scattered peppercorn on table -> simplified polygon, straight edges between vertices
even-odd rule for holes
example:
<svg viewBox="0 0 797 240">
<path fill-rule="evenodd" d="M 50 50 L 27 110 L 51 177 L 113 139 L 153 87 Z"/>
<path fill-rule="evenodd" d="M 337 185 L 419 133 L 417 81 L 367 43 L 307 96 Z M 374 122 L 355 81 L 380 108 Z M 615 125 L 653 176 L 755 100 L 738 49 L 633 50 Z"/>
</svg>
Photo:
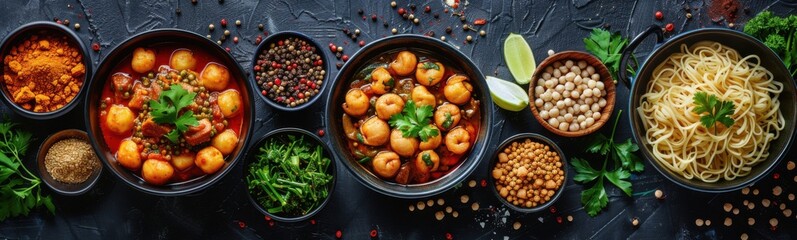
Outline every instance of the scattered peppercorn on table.
<svg viewBox="0 0 797 240">
<path fill-rule="evenodd" d="M 281 222 L 259 213 L 248 199 L 244 164 L 237 164 L 224 178 L 202 191 L 179 197 L 161 197 L 144 193 L 126 185 L 106 170 L 91 191 L 79 196 L 61 196 L 42 184 L 42 196 L 49 195 L 56 209 L 54 215 L 44 207 L 35 208 L 28 214 L 0 221 L 0 238 L 85 239 L 240 239 L 626 239 L 738 239 L 797 238 L 797 199 L 797 150 L 793 149 L 774 171 L 755 184 L 739 191 L 717 194 L 699 193 L 673 184 L 644 161 L 645 170 L 628 176 L 633 192 L 630 196 L 607 181 L 599 180 L 606 190 L 607 206 L 593 218 L 584 210 L 582 192 L 592 187 L 574 182 L 579 176 L 570 163 L 574 156 L 598 167 L 605 157 L 585 153 L 591 136 L 601 133 L 623 143 L 631 137 L 628 103 L 628 88 L 617 87 L 617 100 L 610 122 L 623 110 L 614 134 L 609 123 L 590 135 L 572 138 L 561 137 L 544 128 L 527 108 L 516 113 L 493 106 L 481 110 L 492 114 L 492 135 L 479 140 L 490 142 L 476 170 L 457 186 L 441 194 L 421 199 L 401 199 L 382 195 L 360 184 L 336 157 L 337 180 L 329 201 L 318 214 L 299 222 Z M 10 98 L 0 109 L 21 130 L 34 134 L 22 161 L 33 174 L 38 176 L 35 151 L 47 136 L 62 129 L 86 129 L 80 87 L 98 81 L 82 81 L 114 47 L 132 35 L 152 29 L 170 27 L 191 31 L 206 37 L 231 54 L 243 68 L 256 95 L 254 99 L 255 118 L 251 144 L 271 130 L 295 126 L 313 132 L 329 145 L 333 138 L 324 124 L 327 117 L 325 101 L 307 101 L 314 96 L 325 100 L 330 91 L 323 89 L 359 50 L 375 40 L 398 34 L 424 35 L 452 45 L 475 62 L 483 74 L 513 81 L 501 52 L 503 40 L 511 33 L 519 33 L 530 45 L 538 63 L 552 52 L 585 50 L 584 38 L 588 38 L 593 28 L 604 28 L 631 39 L 652 24 L 661 25 L 665 38 L 694 29 L 712 27 L 743 30 L 746 22 L 765 9 L 780 17 L 797 14 L 796 0 L 768 1 L 713 0 L 704 2 L 650 1 L 461 1 L 457 0 L 415 1 L 199 1 L 191 0 L 121 3 L 93 0 L 75 1 L 56 0 L 44 3 L 20 1 L 5 2 L 0 20 L 0 37 L 8 37 L 9 32 L 26 23 L 36 21 L 54 21 L 76 32 L 90 54 L 85 56 L 61 40 L 41 35 L 17 45 L 14 54 L 3 53 L 3 81 Z M 89 158 L 63 162 L 51 155 L 48 160 L 53 176 L 79 182 L 86 170 L 75 167 L 98 159 Z M 31 120 L 12 112 L 8 103 L 15 102 L 30 111 L 54 111 L 75 98 L 80 106 L 52 120 Z M 279 43 L 256 53 L 258 45 L 271 35 L 283 31 L 294 31 L 310 36 L 319 46 L 310 50 L 302 40 Z M 531 132 L 549 137 L 564 152 L 562 157 L 543 143 L 521 140 L 501 150 L 498 144 L 516 134 Z M 502 204 L 501 197 L 518 206 L 534 206 L 548 202 L 556 189 L 563 191 L 546 210 L 522 214 Z M 304 74 L 282 67 L 272 59 L 291 57 L 295 49 L 298 61 L 317 70 Z M 67 141 L 51 153 L 85 156 L 85 146 Z M 264 102 L 267 98 L 287 107 L 310 105 L 298 111 L 282 111 Z M 558 87 L 561 83 L 532 81 L 532 91 Z M 544 178 L 524 184 L 514 176 L 527 176 L 535 173 Z M 586 126 L 560 125 L 554 124 L 561 130 L 577 130 Z M 48 84 L 54 87 L 31 91 L 31 86 Z M 603 107 L 598 100 L 592 105 L 594 114 Z M 497 156 L 499 166 L 487 166 L 493 156 Z M 599 97 L 603 85 L 590 86 Z M 89 58 L 94 66 L 84 66 L 82 58 Z M 539 105 L 547 104 L 547 94 L 541 96 Z M 47 82 L 41 78 L 57 78 L 63 81 Z M 561 65 L 569 66 L 580 63 L 563 61 Z M 550 111 L 543 118 L 556 120 Z M 644 50 L 635 57 L 645 60 Z M 539 157 L 524 157 L 531 153 L 540 153 Z M 272 76 L 292 76 L 283 80 Z M 51 57 L 52 62 L 35 56 Z"/>
</svg>

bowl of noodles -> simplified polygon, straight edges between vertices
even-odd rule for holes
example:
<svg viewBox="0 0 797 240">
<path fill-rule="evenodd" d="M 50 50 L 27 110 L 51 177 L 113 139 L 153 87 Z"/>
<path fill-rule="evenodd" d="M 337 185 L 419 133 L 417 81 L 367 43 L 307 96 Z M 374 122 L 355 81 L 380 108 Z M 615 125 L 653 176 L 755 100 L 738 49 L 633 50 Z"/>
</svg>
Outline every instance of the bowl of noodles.
<svg viewBox="0 0 797 240">
<path fill-rule="evenodd" d="M 708 28 L 682 33 L 664 42 L 659 26 L 652 26 L 631 42 L 623 55 L 620 68 L 625 67 L 628 58 L 643 39 L 654 32 L 660 42 L 657 47 L 639 67 L 635 78 L 630 79 L 623 73 L 619 76 L 630 88 L 629 108 L 633 135 L 646 159 L 665 177 L 677 184 L 696 191 L 717 193 L 737 190 L 750 185 L 770 173 L 786 155 L 792 143 L 795 127 L 795 84 L 781 59 L 761 42 L 743 33 L 726 29 Z"/>
</svg>

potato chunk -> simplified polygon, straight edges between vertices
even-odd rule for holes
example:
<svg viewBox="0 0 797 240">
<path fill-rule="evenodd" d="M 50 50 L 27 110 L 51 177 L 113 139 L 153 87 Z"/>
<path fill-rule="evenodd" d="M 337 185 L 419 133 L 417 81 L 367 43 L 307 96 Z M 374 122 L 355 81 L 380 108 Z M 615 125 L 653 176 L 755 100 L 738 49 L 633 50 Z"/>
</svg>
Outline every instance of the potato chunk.
<svg viewBox="0 0 797 240">
<path fill-rule="evenodd" d="M 233 117 L 237 115 L 241 112 L 242 105 L 242 101 L 239 92 L 233 89 L 230 89 L 219 94 L 217 101 L 220 110 L 222 114 L 225 118 L 229 118 Z"/>
<path fill-rule="evenodd" d="M 209 174 L 215 173 L 217 171 L 225 164 L 224 159 L 222 153 L 216 148 L 212 146 L 208 146 L 199 151 L 197 154 L 194 162 L 204 173 Z"/>
<path fill-rule="evenodd" d="M 149 159 L 144 162 L 142 169 L 141 174 L 144 180 L 148 183 L 154 185 L 162 185 L 168 182 L 172 177 L 174 173 L 174 169 L 169 162 L 153 159 Z"/>
<path fill-rule="evenodd" d="M 182 70 L 193 69 L 196 64 L 196 60 L 193 56 L 193 52 L 189 49 L 181 48 L 183 49 L 178 49 L 173 52 L 170 59 L 170 67 L 177 70 Z"/>
<path fill-rule="evenodd" d="M 237 135 L 232 129 L 228 129 L 223 132 L 215 136 L 212 141 L 211 145 L 219 150 L 222 154 L 226 156 L 233 152 L 237 145 L 239 140 Z"/>
<path fill-rule="evenodd" d="M 146 73 L 152 70 L 155 66 L 155 54 L 153 50 L 139 47 L 134 50 L 133 53 L 131 64 L 133 70 L 138 73 Z"/>
<path fill-rule="evenodd" d="M 203 70 L 200 75 L 200 81 L 205 88 L 211 91 L 220 91 L 226 89 L 230 76 L 228 69 L 224 66 L 217 63 L 212 62 L 207 64 Z"/>
<path fill-rule="evenodd" d="M 116 158 L 118 163 L 122 166 L 128 169 L 135 171 L 139 169 L 142 163 L 141 156 L 139 152 L 138 146 L 133 140 L 126 139 L 121 142 L 118 150 L 116 154 Z"/>
<path fill-rule="evenodd" d="M 129 132 L 133 128 L 134 120 L 135 115 L 130 109 L 124 106 L 120 105 L 112 105 L 108 111 L 105 122 L 107 129 L 114 133 L 119 135 L 123 135 Z"/>
</svg>

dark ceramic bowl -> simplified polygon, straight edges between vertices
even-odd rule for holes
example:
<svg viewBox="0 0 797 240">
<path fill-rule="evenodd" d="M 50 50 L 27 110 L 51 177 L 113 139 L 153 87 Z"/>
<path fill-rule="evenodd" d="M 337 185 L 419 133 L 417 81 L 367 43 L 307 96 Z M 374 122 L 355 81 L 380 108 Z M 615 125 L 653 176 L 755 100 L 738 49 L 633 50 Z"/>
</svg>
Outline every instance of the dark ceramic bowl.
<svg viewBox="0 0 797 240">
<path fill-rule="evenodd" d="M 253 91 L 243 70 L 231 55 L 215 43 L 203 36 L 180 29 L 157 29 L 138 34 L 126 40 L 112 50 L 103 60 L 93 77 L 86 98 L 84 113 L 85 123 L 94 148 L 102 161 L 112 173 L 125 183 L 136 189 L 149 194 L 168 196 L 183 195 L 199 191 L 217 182 L 225 175 L 232 170 L 234 166 L 243 156 L 253 130 L 254 114 Z M 98 109 L 101 102 L 101 91 L 118 65 L 131 63 L 122 61 L 128 58 L 136 47 L 147 46 L 169 45 L 176 44 L 180 47 L 187 47 L 193 49 L 200 49 L 215 57 L 216 62 L 220 63 L 228 68 L 233 81 L 237 81 L 242 99 L 243 105 L 243 120 L 238 143 L 232 154 L 226 157 L 224 166 L 215 173 L 195 178 L 190 180 L 158 186 L 147 184 L 138 174 L 123 167 L 116 162 L 115 154 L 111 152 L 108 145 L 103 137 Z"/>
<path fill-rule="evenodd" d="M 627 60 L 630 55 L 642 40 L 649 35 L 655 33 L 658 38 L 659 43 L 656 48 L 639 68 L 635 78 L 629 80 L 624 71 L 620 71 L 619 78 L 630 88 L 629 109 L 632 134 L 636 142 L 640 143 L 640 150 L 653 167 L 669 180 L 685 188 L 701 192 L 717 193 L 737 190 L 750 185 L 768 175 L 788 153 L 793 141 L 795 132 L 795 121 L 797 117 L 797 105 L 794 104 L 797 99 L 797 93 L 795 83 L 781 59 L 771 50 L 758 40 L 739 31 L 717 28 L 707 28 L 685 32 L 664 41 L 660 27 L 653 25 L 634 39 L 624 51 L 620 69 L 625 69 Z M 646 143 L 645 134 L 645 129 L 638 111 L 640 97 L 646 92 L 646 88 L 655 68 L 673 53 L 680 52 L 680 44 L 686 44 L 690 46 L 694 43 L 707 40 L 715 41 L 734 49 L 742 56 L 753 54 L 759 55 L 761 65 L 773 73 L 773 81 L 778 81 L 783 84 L 783 92 L 779 95 L 780 109 L 785 120 L 785 128 L 781 130 L 779 138 L 770 142 L 768 158 L 753 167 L 748 175 L 729 181 L 725 180 L 709 183 L 696 179 L 687 179 L 680 174 L 670 170 L 653 158 L 651 145 Z"/>
<path fill-rule="evenodd" d="M 331 84 L 331 90 L 326 102 L 326 124 L 334 149 L 342 163 L 355 177 L 362 184 L 380 193 L 398 198 L 413 199 L 431 196 L 447 190 L 464 180 L 477 167 L 483 156 L 487 154 L 492 128 L 492 112 L 493 103 L 484 76 L 476 65 L 466 56 L 449 44 L 433 38 L 417 35 L 397 35 L 378 40 L 371 43 L 360 50 L 344 65 L 335 79 Z M 463 71 L 470 79 L 475 88 L 474 93 L 480 101 L 481 115 L 480 129 L 475 143 L 467 156 L 462 161 L 445 175 L 435 180 L 421 184 L 399 184 L 383 180 L 369 171 L 366 167 L 360 164 L 347 147 L 347 140 L 342 128 L 342 117 L 344 113 L 341 107 L 350 82 L 354 75 L 363 67 L 377 57 L 384 54 L 407 49 L 428 54 L 438 59 L 443 60 Z"/>
<path fill-rule="evenodd" d="M 257 83 L 254 69 L 247 70 L 252 73 L 250 79 L 257 95 L 272 107 L 282 111 L 299 111 L 308 107 L 318 100 L 325 91 L 329 77 L 329 65 L 327 61 L 325 49 L 320 47 L 320 45 L 315 40 L 308 36 L 299 32 L 289 31 L 283 31 L 266 37 L 258 46 L 252 58 L 252 64 L 253 68 L 257 64 L 259 56 L 264 50 L 268 50 L 269 45 L 288 38 L 297 38 L 305 41 L 309 44 L 314 46 L 318 54 L 323 61 L 322 67 L 325 71 L 322 84 L 320 85 L 319 92 L 313 96 L 306 102 L 293 107 L 289 107 L 273 100 L 262 94 L 262 90 Z"/>
<path fill-rule="evenodd" d="M 18 114 L 24 117 L 37 120 L 43 120 L 57 118 L 71 111 L 81 100 L 89 81 L 89 77 L 92 73 L 92 66 L 91 57 L 83 41 L 69 28 L 57 23 L 46 21 L 39 21 L 29 23 L 19 27 L 6 36 L 0 49 L 0 57 L 5 57 L 12 48 L 33 35 L 49 35 L 56 34 L 66 37 L 67 41 L 79 51 L 83 57 L 83 63 L 85 67 L 85 72 L 80 90 L 71 101 L 61 108 L 50 112 L 34 112 L 23 108 L 14 102 L 4 83 L 0 80 L 0 87 L 2 90 L 2 100 L 5 105 Z M 4 67 L 0 67 L 0 76 L 3 75 Z"/>
<path fill-rule="evenodd" d="M 248 150 L 244 168 L 243 180 L 247 185 L 247 195 L 252 205 L 262 213 L 276 220 L 284 222 L 298 222 L 308 219 L 323 209 L 330 200 L 335 188 L 337 180 L 337 174 L 335 156 L 327 145 L 317 135 L 305 130 L 297 128 L 280 128 L 272 131 L 263 136 L 259 141 Z M 269 212 L 254 199 L 248 188 L 248 181 L 246 180 L 249 175 L 250 166 L 260 152 L 259 149 L 265 144 L 267 139 L 277 138 L 281 139 L 288 135 L 301 136 L 323 147 L 323 155 L 328 156 L 331 162 L 326 172 L 332 175 L 333 179 L 328 190 L 328 195 L 321 204 L 311 211 L 304 215 L 289 216 L 273 214 Z"/>
<path fill-rule="evenodd" d="M 38 169 L 42 180 L 45 184 L 56 192 L 63 195 L 72 196 L 80 195 L 90 190 L 97 182 L 101 174 L 103 169 L 102 165 L 93 171 L 86 181 L 74 184 L 61 182 L 54 179 L 46 169 L 45 164 L 45 157 L 52 145 L 61 140 L 74 138 L 75 139 L 80 139 L 89 142 L 89 137 L 85 131 L 74 129 L 67 129 L 55 133 L 47 137 L 40 146 L 37 156 Z"/>
<path fill-rule="evenodd" d="M 553 141 L 546 137 L 535 133 L 521 133 L 510 137 L 502 142 L 495 151 L 490 161 L 487 173 L 489 182 L 488 187 L 492 189 L 492 191 L 496 197 L 500 201 L 506 206 L 518 212 L 527 213 L 532 213 L 544 210 L 551 206 L 562 194 L 565 188 L 568 177 L 567 172 L 567 161 L 563 152 Z M 505 148 L 514 142 L 519 141 L 524 141 L 530 138 L 533 142 L 537 142 L 548 146 L 559 155 L 562 166 L 562 170 L 564 173 L 564 181 L 550 200 L 542 204 L 535 207 L 529 208 L 517 206 L 507 201 L 505 198 L 501 197 L 495 186 L 495 180 L 492 176 L 492 171 L 496 164 L 499 155 L 503 150 Z"/>
</svg>

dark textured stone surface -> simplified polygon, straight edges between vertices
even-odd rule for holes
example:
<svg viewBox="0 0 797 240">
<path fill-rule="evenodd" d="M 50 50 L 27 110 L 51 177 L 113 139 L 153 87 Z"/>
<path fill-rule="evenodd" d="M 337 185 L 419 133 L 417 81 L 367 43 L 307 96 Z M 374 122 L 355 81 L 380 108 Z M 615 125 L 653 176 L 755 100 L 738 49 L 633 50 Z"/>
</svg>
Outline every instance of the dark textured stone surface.
<svg viewBox="0 0 797 240">
<path fill-rule="evenodd" d="M 310 222 L 269 224 L 247 201 L 240 164 L 218 184 L 200 193 L 183 197 L 155 197 L 138 192 L 121 183 L 107 171 L 93 191 L 81 197 L 53 196 L 57 209 L 55 217 L 39 209 L 29 216 L 10 219 L 0 223 L 0 238 L 45 239 L 147 239 L 200 238 L 331 239 L 339 229 L 345 238 L 367 239 L 371 229 L 377 229 L 380 239 L 444 239 L 448 232 L 458 239 L 551 238 L 578 239 L 629 239 L 678 238 L 692 239 L 737 238 L 744 232 L 752 238 L 796 238 L 795 216 L 785 217 L 778 208 L 779 203 L 797 209 L 797 204 L 787 199 L 787 194 L 797 190 L 793 183 L 794 172 L 786 171 L 785 162 L 775 170 L 780 179 L 768 176 L 752 188 L 761 190 L 757 196 L 738 193 L 705 194 L 689 191 L 670 183 L 649 166 L 643 174 L 632 176 L 635 192 L 632 198 L 609 186 L 610 203 L 604 212 L 593 218 L 586 215 L 580 204 L 580 192 L 584 187 L 569 180 L 562 198 L 554 205 L 556 210 L 533 214 L 519 214 L 502 207 L 488 188 L 462 186 L 432 198 L 441 198 L 460 215 L 455 219 L 450 213 L 441 221 L 435 220 L 434 213 L 446 209 L 438 205 L 410 212 L 407 207 L 418 202 L 382 196 L 362 186 L 339 163 L 337 188 L 330 203 Z M 584 50 L 582 40 L 593 27 L 606 26 L 627 36 L 634 36 L 651 24 L 674 23 L 676 33 L 703 27 L 726 27 L 710 20 L 705 12 L 710 1 L 636 1 L 626 0 L 604 1 L 581 0 L 563 1 L 472 1 L 464 7 L 468 22 L 483 17 L 488 23 L 478 28 L 487 31 L 487 37 L 479 37 L 477 32 L 463 32 L 458 16 L 443 12 L 444 1 L 419 1 L 415 14 L 422 22 L 417 26 L 398 15 L 387 0 L 313 1 L 217 1 L 205 0 L 194 6 L 190 1 L 121 1 L 72 0 L 33 1 L 13 0 L 0 3 L 0 38 L 23 23 L 39 20 L 67 19 L 82 26 L 78 33 L 87 44 L 98 42 L 103 50 L 91 54 L 96 66 L 109 50 L 131 35 L 155 28 L 176 27 L 206 35 L 208 24 L 215 23 L 214 40 L 223 34 L 218 20 L 225 17 L 229 22 L 227 29 L 242 40 L 237 45 L 228 40 L 224 43 L 243 67 L 249 70 L 259 23 L 270 33 L 285 30 L 301 31 L 315 38 L 323 47 L 331 41 L 343 46 L 350 56 L 360 47 L 341 31 L 361 29 L 359 40 L 369 42 L 388 35 L 393 27 L 401 33 L 424 34 L 434 30 L 436 37 L 443 36 L 448 25 L 454 29 L 451 35 L 445 35 L 449 42 L 471 57 L 484 73 L 510 79 L 501 52 L 502 39 L 510 32 L 520 32 L 531 45 L 539 63 L 549 50 Z M 583 156 L 584 138 L 566 139 L 557 137 L 543 129 L 528 111 L 516 113 L 493 108 L 496 120 L 492 125 L 499 136 L 493 136 L 492 149 L 504 139 L 518 132 L 536 132 L 551 137 L 571 156 Z M 323 100 L 301 113 L 275 112 L 257 98 L 256 138 L 278 127 L 294 126 L 313 131 L 323 128 Z M 34 150 L 48 134 L 64 128 L 84 128 L 81 105 L 72 112 L 56 120 L 40 122 L 24 121 L 24 126 L 37 134 Z M 767 8 L 779 14 L 795 14 L 794 4 L 774 1 L 744 1 L 743 7 L 750 9 L 750 15 L 741 12 L 736 24 L 737 29 L 757 12 Z M 627 119 L 628 89 L 618 85 L 617 110 L 624 110 L 618 133 L 620 140 L 630 137 Z M 470 178 L 479 181 L 487 177 L 486 160 Z M 738 216 L 721 210 L 724 203 L 730 203 L 741 212 Z M 711 226 L 695 227 L 696 218 L 711 220 Z M 776 184 L 783 187 L 784 195 L 774 197 L 771 190 Z M 652 194 L 655 189 L 663 190 L 667 198 L 658 201 Z M 779 218 L 778 230 L 770 230 L 769 218 Z M 653 45 L 640 47 L 638 57 L 643 58 Z M 656 10 L 664 11 L 664 20 L 660 22 L 653 17 Z M 741 204 L 746 199 L 758 206 L 752 211 Z M 775 203 L 767 209 L 760 204 L 765 197 Z M 329 54 L 332 68 L 330 76 L 336 75 L 334 56 Z M 684 6 L 691 9 L 693 19 L 685 18 Z M 733 220 L 732 228 L 722 225 L 727 216 Z M 641 223 L 635 230 L 630 223 L 635 216 Z M 460 203 L 460 195 L 469 195 L 470 203 Z M 475 42 L 465 44 L 465 35 L 473 35 Z M 747 226 L 748 216 L 757 219 L 754 226 Z M 512 223 L 522 222 L 521 230 L 512 230 Z M 410 10 L 407 1 L 397 1 L 399 6 Z M 478 211 L 471 211 L 473 201 L 481 204 Z M 432 14 L 422 13 L 425 5 L 431 6 Z M 239 19 L 244 23 L 240 28 L 232 24 Z M 356 13 L 363 8 L 366 19 Z M 786 160 L 795 158 L 794 150 Z M 376 13 L 378 21 L 369 20 Z M 3 113 L 11 114 L 5 106 Z"/>
</svg>

